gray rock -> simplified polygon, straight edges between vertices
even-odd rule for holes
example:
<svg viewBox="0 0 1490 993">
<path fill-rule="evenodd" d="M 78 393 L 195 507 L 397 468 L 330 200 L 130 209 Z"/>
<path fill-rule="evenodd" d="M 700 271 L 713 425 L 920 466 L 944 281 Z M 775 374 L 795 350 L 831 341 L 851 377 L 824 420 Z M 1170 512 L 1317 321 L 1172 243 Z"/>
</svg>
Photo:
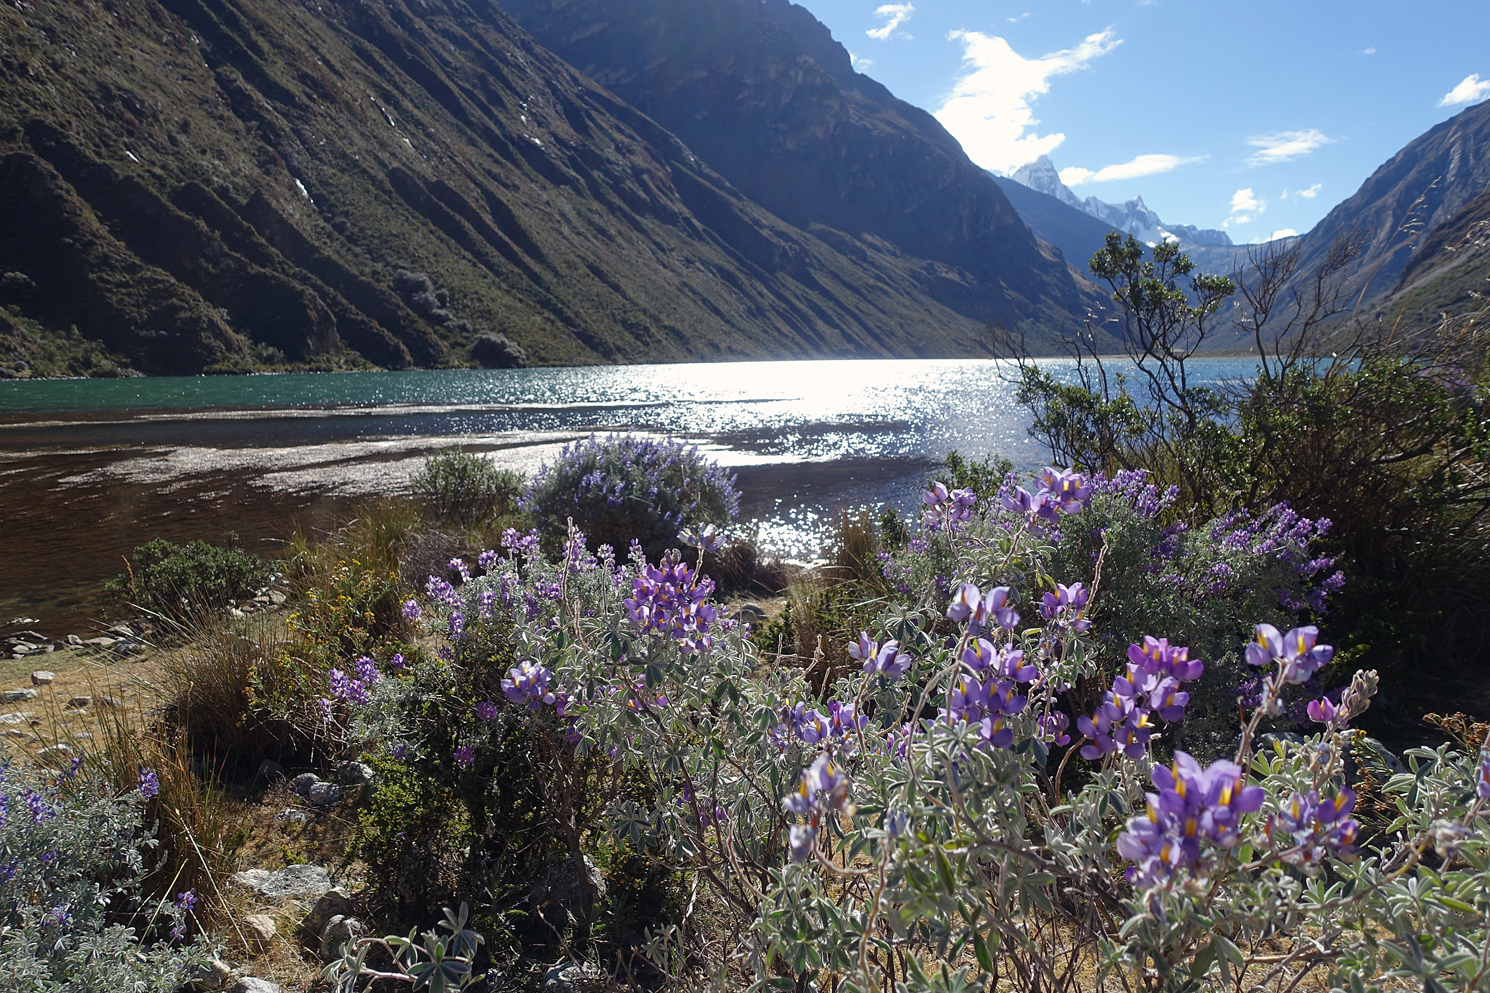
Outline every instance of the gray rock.
<svg viewBox="0 0 1490 993">
<path fill-rule="evenodd" d="M 231 884 L 250 890 L 268 899 L 298 898 L 318 898 L 333 887 L 329 873 L 324 867 L 303 864 L 291 866 L 273 873 L 262 869 L 252 869 L 234 874 L 229 880 Z"/>
<path fill-rule="evenodd" d="M 1360 740 L 1357 744 L 1356 751 L 1370 751 L 1365 757 L 1369 761 L 1378 762 L 1394 775 L 1407 773 L 1407 769 L 1399 759 L 1379 741 L 1373 738 L 1367 737 Z"/>
<path fill-rule="evenodd" d="M 31 688 L 23 688 L 21 689 L 13 689 L 0 692 L 0 702 L 9 703 L 16 703 L 28 701 L 34 699 L 38 696 L 38 691 Z"/>
<path fill-rule="evenodd" d="M 230 967 L 214 954 L 206 960 L 194 963 L 186 968 L 183 983 L 180 989 L 186 993 L 211 993 L 222 988 L 233 979 L 233 973 Z"/>
<path fill-rule="evenodd" d="M 135 631 L 127 625 L 120 624 L 107 629 L 108 633 L 115 635 L 118 638 L 134 638 L 137 636 Z"/>
<path fill-rule="evenodd" d="M 333 806 L 341 801 L 343 794 L 342 787 L 332 783 L 319 781 L 311 786 L 306 797 L 312 802 L 322 806 Z"/>
<path fill-rule="evenodd" d="M 266 759 L 261 764 L 256 774 L 256 780 L 263 780 L 269 782 L 274 782 L 285 778 L 287 772 L 279 763 Z"/>
<path fill-rule="evenodd" d="M 339 916 L 344 918 L 352 915 L 353 906 L 351 896 L 344 889 L 335 888 L 326 892 L 319 898 L 300 924 L 300 930 L 303 935 L 311 935 L 319 939 L 325 932 L 327 926 L 331 919 Z"/>
<path fill-rule="evenodd" d="M 271 591 L 268 595 L 271 604 L 275 606 L 281 606 L 287 599 L 286 594 L 279 591 Z"/>
<path fill-rule="evenodd" d="M 70 698 L 67 702 L 67 706 L 76 709 L 82 709 L 91 705 L 93 701 L 92 696 L 86 695 L 80 695 Z"/>
<path fill-rule="evenodd" d="M 281 988 L 276 984 L 267 980 L 260 979 L 253 977 L 241 977 L 230 988 L 228 993 L 281 993 Z"/>
<path fill-rule="evenodd" d="M 101 649 L 107 649 L 112 647 L 117 644 L 119 639 L 103 636 L 84 640 L 83 645 Z"/>
<path fill-rule="evenodd" d="M 71 758 L 75 751 L 70 746 L 64 743 L 60 743 L 49 747 L 41 749 L 37 754 L 38 759 L 46 765 L 59 766 Z"/>
<path fill-rule="evenodd" d="M 363 922 L 355 918 L 343 915 L 335 915 L 330 918 L 323 933 L 320 948 L 320 954 L 323 961 L 330 962 L 340 957 L 346 944 L 366 935 L 367 929 Z"/>
<path fill-rule="evenodd" d="M 604 974 L 595 964 L 587 962 L 563 961 L 547 969 L 541 987 L 543 993 L 596 993 L 604 989 L 605 979 Z"/>
<path fill-rule="evenodd" d="M 121 708 L 125 705 L 122 700 L 116 697 L 108 695 L 102 695 L 95 697 L 94 701 L 98 706 L 112 708 Z"/>
<path fill-rule="evenodd" d="M 303 796 L 309 796 L 311 788 L 323 781 L 313 773 L 304 773 L 291 780 L 291 788 L 294 793 Z"/>
<path fill-rule="evenodd" d="M 336 770 L 338 779 L 341 784 L 347 786 L 361 786 L 372 782 L 375 776 L 374 770 L 369 766 L 363 763 L 354 761 L 344 761 L 339 763 Z"/>
<path fill-rule="evenodd" d="M 66 639 L 68 646 L 81 647 L 83 644 L 83 640 L 78 634 L 69 634 Z"/>
<path fill-rule="evenodd" d="M 25 711 L 6 714 L 0 714 L 0 723 L 11 725 L 18 725 L 26 723 L 34 716 L 34 712 Z"/>
<path fill-rule="evenodd" d="M 579 877 L 572 859 L 566 859 L 547 868 L 533 885 L 529 895 L 532 906 L 554 927 L 562 927 L 581 918 L 583 911 L 583 896 Z M 585 870 L 594 889 L 596 906 L 606 896 L 607 888 L 603 875 L 587 854 L 584 858 Z"/>
<path fill-rule="evenodd" d="M 273 918 L 265 914 L 250 914 L 242 918 L 237 924 L 238 929 L 253 951 L 263 951 L 277 935 L 277 927 Z"/>
<path fill-rule="evenodd" d="M 287 808 L 275 815 L 274 822 L 302 827 L 310 821 L 310 817 L 305 811 L 294 808 Z"/>
<path fill-rule="evenodd" d="M 54 672 L 43 670 L 33 671 L 30 678 L 33 686 L 38 686 L 51 685 L 54 681 L 56 677 Z"/>
</svg>

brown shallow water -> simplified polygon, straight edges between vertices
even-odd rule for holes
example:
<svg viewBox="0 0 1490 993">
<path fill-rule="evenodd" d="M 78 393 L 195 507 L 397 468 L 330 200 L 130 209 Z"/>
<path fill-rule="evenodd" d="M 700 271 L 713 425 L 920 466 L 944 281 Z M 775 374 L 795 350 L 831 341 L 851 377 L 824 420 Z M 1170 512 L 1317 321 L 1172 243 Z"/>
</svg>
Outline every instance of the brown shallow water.
<svg viewBox="0 0 1490 993">
<path fill-rule="evenodd" d="M 241 548 L 275 558 L 296 529 L 328 529 L 352 516 L 359 501 L 406 491 L 408 478 L 427 454 L 452 444 L 487 453 L 500 464 L 530 474 L 585 430 L 427 435 L 382 435 L 386 417 L 317 416 L 309 412 L 240 412 L 236 417 L 175 411 L 120 415 L 74 415 L 44 419 L 12 416 L 0 425 L 0 630 L 23 625 L 57 638 L 73 632 L 87 636 L 104 618 L 102 585 L 125 570 L 125 557 L 136 546 L 157 537 L 222 543 L 234 532 Z M 705 446 L 738 474 L 743 521 L 759 521 L 765 546 L 788 556 L 809 557 L 816 551 L 813 536 L 841 500 L 874 500 L 883 493 L 906 489 L 931 466 L 926 458 L 851 458 L 820 462 L 782 462 L 782 455 L 760 452 L 778 439 L 734 438 Z"/>
</svg>

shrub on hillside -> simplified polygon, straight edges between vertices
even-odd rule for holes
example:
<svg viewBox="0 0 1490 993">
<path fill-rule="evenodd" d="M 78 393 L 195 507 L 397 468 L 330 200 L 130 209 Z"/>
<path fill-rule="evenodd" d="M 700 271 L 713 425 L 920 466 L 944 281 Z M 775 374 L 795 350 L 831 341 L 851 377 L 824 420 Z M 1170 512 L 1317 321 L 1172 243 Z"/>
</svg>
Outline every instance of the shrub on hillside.
<svg viewBox="0 0 1490 993">
<path fill-rule="evenodd" d="M 230 545 L 222 548 L 196 539 L 182 546 L 163 538 L 155 539 L 134 549 L 128 572 L 107 584 L 107 592 L 116 601 L 182 621 L 192 620 L 205 611 L 223 608 L 232 602 L 253 597 L 269 583 L 272 574 L 269 564 L 259 557 L 232 546 L 237 535 L 229 535 Z"/>
<path fill-rule="evenodd" d="M 422 466 L 410 477 L 410 490 L 439 521 L 472 527 L 513 511 L 522 492 L 523 480 L 517 472 L 498 468 L 490 458 L 465 452 L 453 446 L 426 458 Z"/>
<path fill-rule="evenodd" d="M 623 556 L 633 540 L 639 541 L 646 555 L 655 560 L 666 548 L 677 547 L 677 535 L 683 528 L 731 522 L 738 514 L 738 495 L 732 486 L 735 479 L 693 447 L 673 439 L 660 440 L 629 434 L 590 438 L 564 447 L 554 463 L 543 467 L 530 485 L 522 505 L 532 516 L 548 553 L 556 555 L 567 535 L 570 521 L 585 534 L 592 552 L 607 544 Z"/>
</svg>

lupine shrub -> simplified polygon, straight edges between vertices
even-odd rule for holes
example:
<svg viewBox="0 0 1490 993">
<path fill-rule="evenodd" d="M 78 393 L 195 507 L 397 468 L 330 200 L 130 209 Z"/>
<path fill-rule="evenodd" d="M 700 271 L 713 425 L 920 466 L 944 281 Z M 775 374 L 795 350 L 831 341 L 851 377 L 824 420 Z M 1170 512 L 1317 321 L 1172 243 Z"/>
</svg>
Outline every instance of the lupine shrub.
<svg viewBox="0 0 1490 993">
<path fill-rule="evenodd" d="M 426 458 L 422 466 L 410 478 L 410 492 L 426 506 L 436 520 L 469 528 L 514 512 L 525 483 L 517 472 L 498 468 L 489 457 L 469 453 L 453 446 Z"/>
<path fill-rule="evenodd" d="M 195 622 L 202 614 L 257 595 L 270 581 L 272 569 L 263 559 L 233 546 L 237 535 L 230 535 L 228 547 L 215 546 L 197 539 L 181 546 L 163 538 L 155 539 L 134 549 L 128 572 L 107 583 L 106 592 L 113 600 L 128 607 L 162 615 L 181 623 Z"/>
<path fill-rule="evenodd" d="M 662 440 L 628 433 L 591 438 L 565 446 L 554 463 L 542 467 L 524 496 L 523 507 L 531 514 L 548 554 L 555 557 L 567 537 L 571 519 L 586 536 L 592 552 L 602 545 L 624 550 L 635 539 L 651 559 L 677 544 L 676 535 L 686 527 L 729 524 L 738 514 L 738 495 L 734 488 L 734 477 L 704 456 L 697 448 L 671 438 Z"/>
<path fill-rule="evenodd" d="M 394 756 L 473 795 L 499 789 L 511 735 L 524 734 L 535 783 L 532 804 L 578 870 L 586 850 L 609 843 L 666 858 L 692 875 L 714 923 L 704 935 L 682 920 L 652 928 L 647 952 L 683 988 L 894 990 L 1090 990 L 1110 980 L 1132 991 L 1294 988 L 1307 977 L 1361 992 L 1396 979 L 1431 990 L 1483 988 L 1490 967 L 1490 750 L 1413 749 L 1408 772 L 1393 776 L 1358 748 L 1351 759 L 1361 789 L 1374 782 L 1369 818 L 1346 774 L 1352 729 L 1378 687 L 1374 672 L 1358 672 L 1339 693 L 1308 701 L 1300 742 L 1260 736 L 1335 659 L 1313 624 L 1249 624 L 1228 647 L 1251 674 L 1223 753 L 1202 759 L 1175 745 L 1215 659 L 1153 630 L 1121 647 L 1100 625 L 1130 617 L 1114 602 L 1133 595 L 1105 579 L 1105 557 L 1059 559 L 1065 536 L 1145 499 L 1145 488 L 1093 484 L 1074 473 L 1048 470 L 1033 491 L 1009 486 L 993 511 L 942 486 L 928 494 L 926 539 L 948 571 L 928 576 L 910 562 L 900 590 L 847 652 L 855 665 L 817 695 L 798 666 L 779 665 L 711 603 L 712 582 L 675 550 L 653 565 L 636 546 L 625 564 L 587 553 L 576 535 L 554 564 L 537 556 L 537 536 L 512 535 L 504 553 L 487 552 L 458 587 L 438 579 L 410 606 L 443 641 L 443 669 L 377 681 L 361 714 Z M 1222 561 L 1276 578 L 1302 601 L 1302 532 L 1276 514 L 1199 533 L 1196 568 Z M 425 717 L 379 703 L 410 695 L 420 677 L 460 688 L 435 697 L 450 723 L 432 738 Z M 1233 601 L 1289 616 L 1274 588 Z M 1209 622 L 1177 607 L 1171 615 L 1207 634 Z M 1128 538 L 1112 536 L 1113 569 Z"/>
<path fill-rule="evenodd" d="M 116 792 L 78 760 L 58 773 L 10 764 L 0 769 L 0 971 L 5 989 L 21 993 L 96 993 L 170 991 L 180 987 L 184 970 L 203 949 L 187 942 L 197 895 L 186 887 L 166 898 L 143 899 L 140 886 L 152 840 L 143 820 L 144 809 L 160 787 L 148 768 L 125 790 Z"/>
</svg>

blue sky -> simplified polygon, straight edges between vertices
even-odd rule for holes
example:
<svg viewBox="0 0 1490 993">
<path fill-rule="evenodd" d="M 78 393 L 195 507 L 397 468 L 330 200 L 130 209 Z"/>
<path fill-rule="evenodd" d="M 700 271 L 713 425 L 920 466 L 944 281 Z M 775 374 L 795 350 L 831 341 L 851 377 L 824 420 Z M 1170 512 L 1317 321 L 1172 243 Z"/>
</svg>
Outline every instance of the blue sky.
<svg viewBox="0 0 1490 993">
<path fill-rule="evenodd" d="M 854 56 L 859 68 L 903 98 L 936 113 L 980 165 L 1004 173 L 1044 151 L 1077 194 L 1117 202 L 1139 195 L 1168 222 L 1225 228 L 1238 243 L 1307 230 L 1401 147 L 1426 130 L 1490 95 L 1490 0 L 899 0 L 800 0 Z"/>
</svg>

